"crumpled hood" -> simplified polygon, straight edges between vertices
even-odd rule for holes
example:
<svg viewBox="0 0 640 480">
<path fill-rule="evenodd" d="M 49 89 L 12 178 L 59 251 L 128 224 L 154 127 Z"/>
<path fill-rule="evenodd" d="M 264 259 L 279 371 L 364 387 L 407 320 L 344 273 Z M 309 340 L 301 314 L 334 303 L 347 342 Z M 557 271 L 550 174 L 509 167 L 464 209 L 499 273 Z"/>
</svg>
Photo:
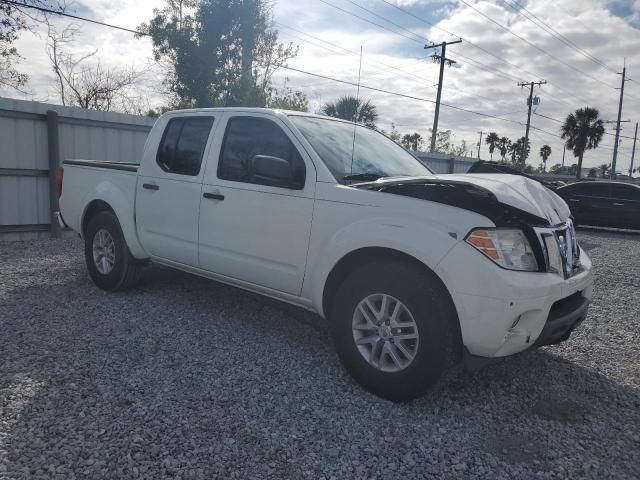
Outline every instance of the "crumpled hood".
<svg viewBox="0 0 640 480">
<path fill-rule="evenodd" d="M 571 215 L 569 208 L 563 199 L 540 183 L 522 176 L 506 174 L 449 174 L 447 175 L 436 175 L 437 179 L 458 181 L 472 184 L 490 191 L 496 196 L 499 201 L 537 216 L 547 219 L 551 225 L 555 225 L 566 222 Z"/>
<path fill-rule="evenodd" d="M 535 222 L 536 217 L 552 226 L 564 223 L 570 218 L 570 210 L 564 200 L 539 182 L 522 176 L 507 174 L 447 174 L 419 177 L 396 177 L 382 178 L 374 182 L 367 182 L 354 186 L 415 197 L 456 206 L 483 214 L 495 221 L 497 216 L 504 215 L 505 211 L 495 207 L 494 202 L 508 207 L 513 212 L 524 212 L 532 217 L 526 223 Z M 494 198 L 493 203 L 487 196 Z M 512 215 L 507 210 L 506 215 Z"/>
</svg>

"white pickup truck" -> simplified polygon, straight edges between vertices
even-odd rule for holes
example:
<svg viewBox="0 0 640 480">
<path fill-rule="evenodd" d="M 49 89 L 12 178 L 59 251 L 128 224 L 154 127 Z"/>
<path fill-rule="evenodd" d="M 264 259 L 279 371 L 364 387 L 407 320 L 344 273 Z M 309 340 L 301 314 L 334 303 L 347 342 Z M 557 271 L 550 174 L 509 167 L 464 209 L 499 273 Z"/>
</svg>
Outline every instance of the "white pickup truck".
<svg viewBox="0 0 640 480">
<path fill-rule="evenodd" d="M 536 181 L 513 175 L 436 175 L 400 146 L 374 130 L 324 116 L 264 109 L 227 108 L 177 111 L 160 116 L 149 135 L 140 164 L 65 159 L 59 175 L 61 221 L 84 237 L 86 264 L 92 280 L 103 289 L 120 290 L 131 286 L 149 261 L 240 287 L 309 309 L 329 320 L 340 359 L 354 378 L 367 389 L 392 401 L 416 398 L 434 383 L 448 366 L 462 359 L 471 368 L 492 359 L 563 341 L 586 316 L 594 285 L 590 260 L 577 243 L 569 209 L 562 199 Z"/>
</svg>

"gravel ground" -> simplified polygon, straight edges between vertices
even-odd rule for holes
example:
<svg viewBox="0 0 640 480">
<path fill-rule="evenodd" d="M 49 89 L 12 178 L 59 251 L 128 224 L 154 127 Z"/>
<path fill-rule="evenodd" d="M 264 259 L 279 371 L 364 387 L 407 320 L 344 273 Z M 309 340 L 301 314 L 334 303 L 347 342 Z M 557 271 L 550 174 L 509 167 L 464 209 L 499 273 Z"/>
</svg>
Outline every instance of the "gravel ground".
<svg viewBox="0 0 640 480">
<path fill-rule="evenodd" d="M 93 286 L 85 272 L 79 240 L 0 243 L 0 479 L 37 478 L 242 478 L 384 478 L 571 479 L 640 478 L 640 236 L 583 230 L 578 236 L 596 266 L 596 296 L 586 323 L 567 343 L 501 361 L 477 373 L 455 372 L 439 388 L 412 404 L 394 404 L 374 397 L 355 385 L 338 363 L 324 322 L 312 314 L 216 283 L 163 268 L 149 267 L 139 288 L 122 294 L 108 294 Z"/>
</svg>

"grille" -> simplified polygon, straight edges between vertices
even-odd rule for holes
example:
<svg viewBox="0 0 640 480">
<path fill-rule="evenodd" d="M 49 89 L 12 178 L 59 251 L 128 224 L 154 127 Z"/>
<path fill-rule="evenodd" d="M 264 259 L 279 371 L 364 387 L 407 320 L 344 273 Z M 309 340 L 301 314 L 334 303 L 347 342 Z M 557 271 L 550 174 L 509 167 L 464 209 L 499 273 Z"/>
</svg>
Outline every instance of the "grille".
<svg viewBox="0 0 640 480">
<path fill-rule="evenodd" d="M 536 229 L 544 251 L 548 271 L 557 271 L 557 273 L 562 273 L 565 278 L 569 278 L 580 271 L 580 249 L 578 244 L 574 226 L 572 221 L 568 220 L 563 226 L 552 228 Z M 548 249 L 545 245 L 545 238 L 552 240 L 548 237 L 553 237 L 553 242 L 557 245 L 557 249 L 560 254 L 563 272 L 559 272 L 557 268 L 550 264 L 550 257 Z"/>
</svg>

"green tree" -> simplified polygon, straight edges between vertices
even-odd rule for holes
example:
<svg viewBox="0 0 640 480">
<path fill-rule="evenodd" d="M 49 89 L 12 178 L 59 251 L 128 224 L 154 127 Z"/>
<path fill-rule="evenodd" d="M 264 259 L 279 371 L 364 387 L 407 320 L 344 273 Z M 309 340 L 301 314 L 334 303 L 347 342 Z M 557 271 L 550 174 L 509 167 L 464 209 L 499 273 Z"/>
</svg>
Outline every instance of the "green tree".
<svg viewBox="0 0 640 480">
<path fill-rule="evenodd" d="M 582 165 L 584 154 L 586 150 L 597 148 L 605 132 L 603 121 L 599 117 L 599 113 L 597 109 L 589 107 L 585 107 L 577 110 L 566 117 L 565 121 L 561 127 L 561 136 L 565 141 L 566 145 L 574 154 L 578 159 L 576 174 L 577 178 L 581 178 Z"/>
<path fill-rule="evenodd" d="M 548 145 L 544 145 L 540 148 L 540 152 L 539 152 L 543 162 L 543 171 L 546 171 L 546 164 L 548 159 L 552 152 L 552 148 Z"/>
<path fill-rule="evenodd" d="M 374 104 L 369 100 L 365 100 L 352 96 L 343 96 L 332 102 L 327 103 L 322 107 L 321 112 L 326 115 L 337 118 L 350 121 L 374 128 L 375 123 L 378 118 L 377 110 Z"/>
<path fill-rule="evenodd" d="M 139 30 L 149 34 L 152 40 L 154 57 L 166 70 L 164 82 L 174 99 L 176 106 L 210 107 L 215 106 L 266 106 L 273 92 L 271 78 L 274 72 L 289 59 L 297 55 L 298 49 L 291 44 L 278 44 L 278 32 L 274 29 L 270 2 L 266 0 L 168 0 L 163 9 L 154 9 L 154 16 L 150 22 L 139 26 Z"/>
<path fill-rule="evenodd" d="M 596 178 L 597 176 L 597 169 L 594 167 L 593 167 L 589 170 L 588 177 L 591 178 Z"/>
<path fill-rule="evenodd" d="M 389 138 L 397 143 L 401 143 L 402 136 L 396 127 L 394 123 L 392 123 L 391 126 L 391 130 L 388 135 Z"/>
<path fill-rule="evenodd" d="M 606 178 L 608 177 L 608 173 L 611 167 L 611 164 L 601 164 L 599 167 L 601 175 L 601 178 Z"/>
<path fill-rule="evenodd" d="M 526 159 L 530 152 L 530 145 L 525 137 L 520 137 L 516 142 L 510 143 L 508 149 L 511 154 L 511 161 L 517 168 L 524 169 L 526 164 Z"/>
<path fill-rule="evenodd" d="M 309 102 L 306 94 L 300 91 L 295 91 L 290 88 L 285 86 L 284 89 L 280 90 L 274 89 L 267 100 L 267 106 L 270 108 L 307 112 L 309 111 Z"/>
<path fill-rule="evenodd" d="M 499 144 L 500 138 L 496 132 L 490 132 L 485 139 L 485 143 L 489 145 L 489 150 L 491 158 L 492 160 L 493 158 L 493 154 L 496 148 Z"/>
<path fill-rule="evenodd" d="M 509 151 L 511 143 L 511 141 L 506 137 L 501 137 L 498 142 L 497 145 L 498 146 L 502 161 L 506 161 L 506 156 Z"/>
<path fill-rule="evenodd" d="M 412 134 L 406 134 L 401 138 L 401 143 L 407 150 L 416 151 L 420 150 L 424 142 L 422 136 L 416 132 Z"/>
</svg>

